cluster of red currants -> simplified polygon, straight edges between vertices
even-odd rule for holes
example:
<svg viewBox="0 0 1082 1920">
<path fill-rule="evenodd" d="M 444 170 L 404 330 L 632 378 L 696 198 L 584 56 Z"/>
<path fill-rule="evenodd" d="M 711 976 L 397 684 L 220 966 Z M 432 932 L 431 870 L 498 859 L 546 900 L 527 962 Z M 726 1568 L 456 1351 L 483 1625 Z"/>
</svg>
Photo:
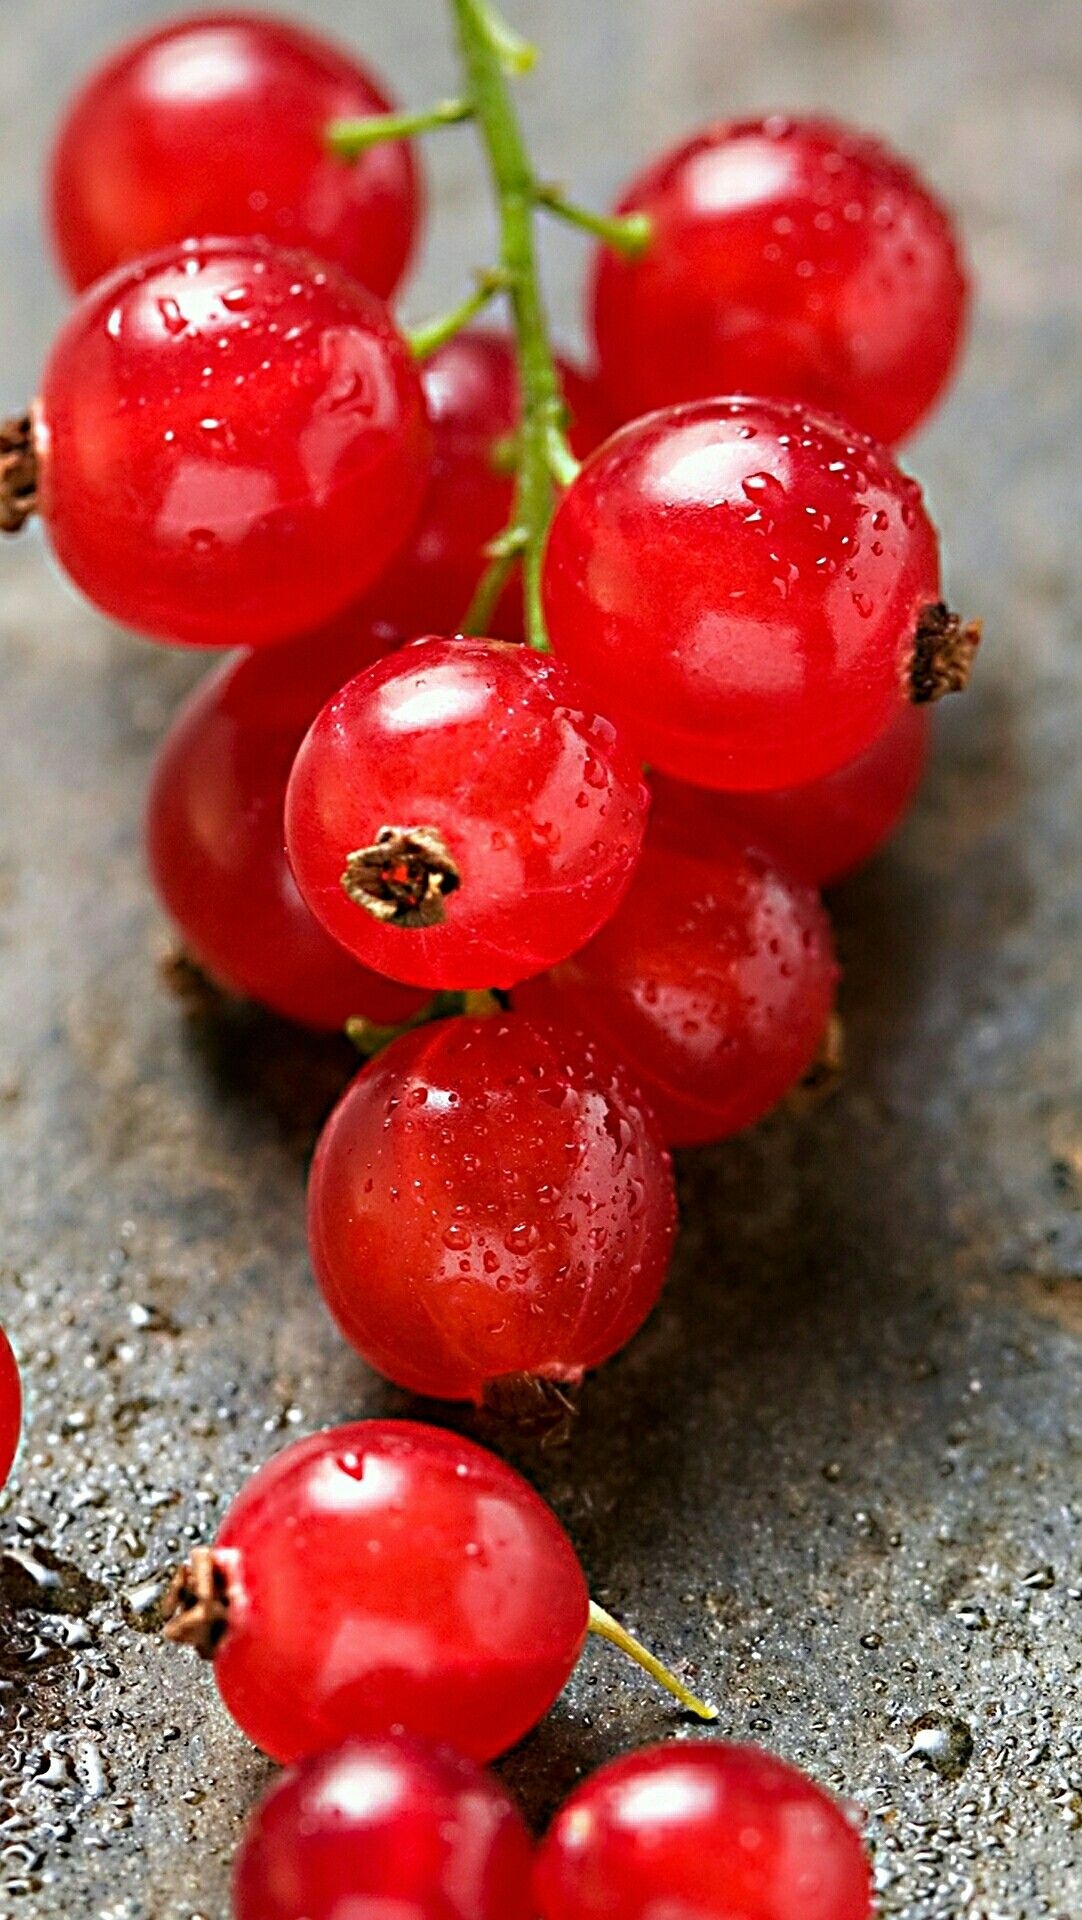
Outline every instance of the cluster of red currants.
<svg viewBox="0 0 1082 1920">
<path fill-rule="evenodd" d="M 293 1769 L 257 1809 L 235 1866 L 236 1920 L 368 1920 L 400 1912 L 411 1920 L 654 1920 L 664 1912 L 694 1920 L 869 1920 L 871 1873 L 858 1835 L 842 1809 L 799 1773 L 751 1747 L 676 1742 L 630 1756 L 595 1775 L 571 1797 L 536 1854 L 508 1795 L 480 1769 L 535 1725 L 567 1681 L 591 1629 L 629 1649 L 624 1631 L 591 1602 L 573 1546 L 548 1508 L 520 1476 L 484 1449 L 437 1429 L 403 1421 L 368 1421 L 314 1435 L 285 1449 L 256 1475 L 226 1516 L 214 1548 L 198 1550 L 173 1584 L 167 1633 L 208 1653 L 229 1712 L 263 1749 Z M 710 1714 L 669 1676 L 685 1705 Z"/>
<path fill-rule="evenodd" d="M 677 1218 L 669 1147 L 723 1138 L 767 1113 L 813 1065 L 831 1018 L 837 970 L 819 888 L 865 860 L 904 814 L 927 753 L 927 702 L 964 684 L 977 638 L 942 602 L 937 538 L 918 490 L 890 453 L 944 388 L 965 327 L 966 287 L 948 217 L 912 171 L 872 140 L 825 121 L 772 118 L 708 128 L 646 170 L 608 219 L 582 210 L 533 175 L 509 95 L 529 53 L 484 0 L 450 0 L 468 85 L 461 100 L 400 114 L 354 60 L 282 22 L 225 14 L 173 25 L 127 48 L 90 81 L 66 118 L 52 168 L 54 233 L 78 300 L 50 355 L 35 406 L 0 432 L 0 525 L 14 531 L 37 510 L 65 572 L 108 615 L 159 640 L 245 649 L 203 683 L 171 727 L 151 781 L 147 842 L 158 891 L 196 961 L 220 984 L 314 1028 L 349 1027 L 372 1057 L 328 1121 L 311 1172 L 309 1238 L 322 1294 L 347 1338 L 393 1381 L 424 1394 L 481 1402 L 518 1378 L 570 1384 L 625 1345 L 658 1299 Z M 489 1455 L 407 1425 L 317 1435 L 264 1469 L 174 1591 L 171 1631 L 210 1652 L 231 1711 L 268 1753 L 306 1764 L 261 1811 L 237 1873 L 239 1915 L 338 1914 L 350 1890 L 440 1920 L 632 1920 L 661 1911 L 758 1920 L 863 1920 L 870 1896 L 861 1848 L 831 1803 L 765 1755 L 684 1746 L 620 1763 L 572 1799 L 542 1850 L 537 1891 L 521 1824 L 493 1784 L 418 1738 L 487 1760 L 536 1722 L 575 1664 L 591 1614 L 572 1548 L 534 1494 Z M 501 259 L 450 317 L 410 336 L 388 309 L 415 242 L 422 198 L 410 134 L 476 120 L 500 204 Z M 594 372 L 553 360 L 537 280 L 532 226 L 542 211 L 592 232 Z M 464 326 L 494 296 L 510 301 L 511 334 Z"/>
</svg>

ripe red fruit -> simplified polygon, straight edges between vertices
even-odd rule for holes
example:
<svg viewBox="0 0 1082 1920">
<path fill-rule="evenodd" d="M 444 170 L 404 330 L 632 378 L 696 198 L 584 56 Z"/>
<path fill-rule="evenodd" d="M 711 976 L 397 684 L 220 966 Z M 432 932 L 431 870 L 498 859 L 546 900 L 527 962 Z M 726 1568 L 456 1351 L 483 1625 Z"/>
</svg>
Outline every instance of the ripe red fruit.
<svg viewBox="0 0 1082 1920">
<path fill-rule="evenodd" d="M 627 1075 L 580 1035 L 515 1015 L 448 1019 L 397 1039 L 350 1086 L 324 1130 L 311 1171 L 308 1232 L 317 1280 L 343 1334 L 371 1363 L 403 1387 L 438 1397 L 480 1401 L 495 1382 L 516 1374 L 574 1382 L 629 1341 L 656 1302 L 669 1264 L 676 1214 L 671 1166 L 657 1131 Z"/>
<path fill-rule="evenodd" d="M 816 893 L 782 874 L 772 863 L 719 821 L 701 858 L 652 837 L 619 911 L 587 946 L 548 974 L 516 990 L 516 1006 L 536 1017 L 562 1018 L 599 1037 L 637 1080 L 670 1145 L 686 1145 L 722 1138 L 756 1121 L 774 1106 L 810 1065 L 824 1036 L 837 976 L 829 923 Z"/>
<path fill-rule="evenodd" d="M 414 643 L 355 678 L 325 707 L 302 745 L 289 783 L 286 814 L 288 852 L 302 895 L 330 932 L 363 963 L 400 980 L 436 988 L 507 987 L 581 946 L 614 910 L 633 873 L 645 825 L 647 794 L 635 757 L 621 735 L 592 709 L 566 667 L 550 658 L 494 640 L 431 638 Z"/>
<path fill-rule="evenodd" d="M 438 608 L 451 631 L 462 625 L 487 561 L 486 548 L 510 521 L 514 486 L 511 458 L 519 413 L 518 377 L 512 344 L 506 334 L 475 327 L 456 336 L 422 363 L 421 378 L 433 436 L 432 472 L 425 504 L 407 544 L 378 587 L 379 604 L 409 633 L 429 632 Z M 573 450 L 582 458 L 600 443 L 612 425 L 602 408 L 596 382 L 563 360 L 558 364 Z M 504 638 L 521 638 L 523 626 L 521 581 L 515 576 L 502 594 L 493 629 Z"/>
<path fill-rule="evenodd" d="M 176 715 L 156 758 L 148 798 L 146 829 L 148 857 L 157 892 L 195 960 L 225 988 L 258 1001 L 285 1017 L 316 1028 L 337 1029 L 353 1014 L 384 1024 L 404 1020 L 422 1003 L 420 995 L 362 967 L 334 941 L 303 903 L 285 856 L 284 807 L 288 774 L 305 731 L 324 700 L 349 676 L 399 644 L 395 631 L 358 613 L 331 631 L 232 658 L 202 681 Z"/>
<path fill-rule="evenodd" d="M 20 1376 L 10 1344 L 2 1328 L 0 1328 L 0 1489 L 6 1483 L 16 1454 L 20 1435 L 22 1407 Z"/>
<path fill-rule="evenodd" d="M 573 1547 L 553 1514 L 528 1484 L 495 1456 L 453 1434 L 407 1421 L 369 1421 L 328 1430 L 287 1447 L 257 1473 L 227 1512 L 212 1557 L 220 1609 L 213 1669 L 226 1707 L 252 1740 L 282 1764 L 322 1751 L 349 1736 L 382 1737 L 393 1729 L 447 1744 L 476 1760 L 488 1760 L 512 1745 L 541 1717 L 564 1686 L 582 1651 L 588 1628 L 589 1595 Z"/>
<path fill-rule="evenodd" d="M 571 1543 L 548 1507 L 522 1478 L 493 1454 L 451 1433 L 407 1421 L 368 1421 L 327 1430 L 287 1447 L 257 1473 L 226 1515 L 214 1549 L 198 1548 L 178 1574 L 165 1604 L 167 1637 L 214 1659 L 217 1683 L 229 1712 L 254 1742 L 283 1764 L 318 1753 L 349 1737 L 405 1733 L 452 1746 L 474 1760 L 488 1760 L 515 1743 L 546 1711 L 569 1678 L 590 1630 L 618 1645 L 682 1703 L 705 1720 L 716 1715 L 590 1599 Z"/>
<path fill-rule="evenodd" d="M 235 1864 L 233 1894 L 234 1920 L 378 1920 L 516 1920 L 533 1920 L 535 1910 L 530 1895 L 533 1847 L 519 1811 L 495 1779 L 456 1754 L 400 1736 L 366 1740 L 356 1739 L 309 1760 L 271 1787 L 253 1814 Z"/>
<path fill-rule="evenodd" d="M 559 1812 L 537 1858 L 535 1885 L 542 1920 L 693 1920 L 871 1920 L 872 1879 L 861 1841 L 839 1805 L 812 1781 L 792 1767 L 753 1747 L 681 1742 L 648 1748 L 603 1767 L 574 1792 Z"/>
<path fill-rule="evenodd" d="M 660 774 L 652 775 L 651 833 L 707 857 L 718 835 L 741 834 L 750 843 L 768 847 L 788 872 L 817 887 L 835 882 L 867 861 L 898 827 L 916 794 L 927 761 L 931 718 L 922 707 L 901 706 L 882 734 L 858 758 L 805 785 L 763 793 L 731 794 L 695 787 Z"/>
<path fill-rule="evenodd" d="M 971 654 L 975 637 L 940 606 L 937 539 L 916 484 L 901 473 L 885 450 L 841 424 L 783 402 L 717 399 L 653 414 L 620 430 L 591 458 L 564 495 L 554 519 L 544 566 L 545 609 L 554 646 L 607 711 L 634 734 L 651 764 L 694 784 L 748 790 L 791 786 L 820 777 L 866 750 L 913 694 L 927 699 L 961 684 L 954 652 Z"/>
<path fill-rule="evenodd" d="M 78 587 L 108 615 L 153 636 L 193 644 L 261 644 L 312 628 L 364 591 L 406 538 L 425 489 L 429 441 L 419 380 L 406 344 L 377 298 L 338 272 L 251 239 L 187 243 L 125 268 L 84 296 L 66 323 L 48 360 L 34 422 L 40 506 L 58 559 Z"/>
<path fill-rule="evenodd" d="M 226 12 L 179 20 L 126 45 L 92 75 L 68 108 L 51 162 L 50 209 L 55 242 L 66 276 L 78 290 L 127 261 L 196 235 L 261 235 L 332 261 L 384 298 L 391 294 L 405 270 L 417 233 L 420 197 L 412 151 L 402 142 L 377 145 L 352 164 L 332 156 L 324 138 L 329 121 L 385 113 L 392 103 L 370 72 L 329 42 L 281 20 Z"/>
<path fill-rule="evenodd" d="M 631 261 L 606 248 L 597 254 L 593 301 L 596 340 L 606 389 L 623 419 L 669 404 L 733 391 L 786 397 L 838 414 L 887 443 L 901 439 L 927 413 L 950 377 L 964 332 L 968 292 L 949 215 L 914 171 L 876 140 L 831 122 L 774 117 L 707 128 L 651 164 L 625 192 L 619 211 L 646 213 L 653 227 L 644 254 Z"/>
</svg>

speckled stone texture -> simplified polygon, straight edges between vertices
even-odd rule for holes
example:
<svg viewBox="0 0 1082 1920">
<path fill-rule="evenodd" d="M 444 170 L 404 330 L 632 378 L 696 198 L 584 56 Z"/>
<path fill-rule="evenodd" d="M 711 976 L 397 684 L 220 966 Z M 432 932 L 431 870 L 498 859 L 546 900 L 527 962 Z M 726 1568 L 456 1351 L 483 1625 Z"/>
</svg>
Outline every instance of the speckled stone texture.
<svg viewBox="0 0 1082 1920">
<path fill-rule="evenodd" d="M 942 714 L 936 762 L 914 822 L 888 857 L 837 896 L 851 1062 L 844 1094 L 809 1120 L 779 1117 L 744 1140 L 683 1162 L 684 1240 L 665 1305 L 629 1353 L 590 1385 L 568 1448 L 502 1441 L 553 1501 L 581 1549 L 596 1593 L 718 1698 L 722 1733 L 763 1741 L 864 1806 L 889 1920 L 1076 1920 L 1082 1909 L 1082 1718 L 1079 1701 L 1082 1166 L 1080 494 L 1082 281 L 1082 44 L 1076 0 L 524 0 L 510 9 L 547 55 L 522 95 L 546 163 L 599 203 L 647 150 L 704 116 L 752 107 L 822 104 L 883 130 L 916 155 L 960 209 L 981 282 L 976 339 L 952 403 L 911 453 L 945 526 L 951 599 L 989 622 L 974 690 Z M 350 1061 L 249 1013 L 189 1018 L 154 971 L 165 934 L 140 868 L 140 798 L 154 745 L 197 664 L 109 632 L 56 581 L 36 535 L 0 554 L 0 1306 L 26 1369 L 30 1421 L 18 1470 L 0 1512 L 0 1915 L 9 1920 L 226 1920 L 229 1856 L 267 1767 L 225 1720 L 208 1672 L 152 1635 L 163 1571 L 202 1537 L 247 1473 L 293 1434 L 364 1412 L 415 1410 L 341 1349 L 319 1308 L 306 1270 L 301 1195 L 312 1132 Z M 0 33 L 3 410 L 23 402 L 61 301 L 45 259 L 37 212 L 41 154 L 60 99 L 90 58 L 168 9 L 131 0 L 4 0 Z M 504 1766 L 538 1825 L 585 1768 L 637 1742 L 689 1729 L 605 1648 L 591 1651 L 552 1718 Z M 412 103 L 447 90 L 452 77 L 441 10 L 429 0 L 308 0 L 293 10 L 359 41 Z M 446 303 L 485 254 L 490 222 L 469 130 L 434 141 L 434 222 L 410 314 Z M 581 243 L 562 235 L 551 250 L 554 309 L 573 340 Z"/>
</svg>

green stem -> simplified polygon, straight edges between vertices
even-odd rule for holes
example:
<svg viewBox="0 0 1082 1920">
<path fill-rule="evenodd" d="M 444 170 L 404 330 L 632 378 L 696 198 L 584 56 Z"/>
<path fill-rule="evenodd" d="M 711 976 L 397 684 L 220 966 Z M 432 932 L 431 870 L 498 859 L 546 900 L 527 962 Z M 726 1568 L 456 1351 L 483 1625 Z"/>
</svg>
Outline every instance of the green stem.
<svg viewBox="0 0 1082 1920">
<path fill-rule="evenodd" d="M 460 98 L 438 103 L 430 108 L 414 112 L 405 112 L 334 121 L 326 128 L 326 141 L 331 150 L 342 159 L 354 159 L 373 146 L 394 140 L 411 137 L 468 120 L 473 117 L 473 105 L 468 99 Z"/>
<path fill-rule="evenodd" d="M 717 1709 L 701 1700 L 693 1693 L 644 1646 L 601 1607 L 591 1600 L 589 1610 L 589 1631 L 613 1644 L 637 1663 L 686 1709 L 705 1721 L 717 1720 Z"/>
<path fill-rule="evenodd" d="M 500 262 L 507 281 L 517 344 L 521 400 L 519 457 L 512 525 L 521 529 L 527 630 L 530 646 L 545 651 L 548 646 L 541 601 L 541 566 L 544 543 L 554 503 L 554 457 L 564 444 L 559 386 L 539 284 L 534 229 L 538 187 L 507 84 L 507 71 L 522 72 L 526 56 L 522 46 L 484 0 L 450 0 L 471 100 L 487 155 L 497 200 L 500 237 Z"/>
<path fill-rule="evenodd" d="M 601 240 L 610 247 L 628 258 L 635 258 L 642 254 L 650 243 L 652 231 L 649 215 L 639 212 L 626 215 L 609 216 L 596 213 L 566 198 L 558 187 L 542 184 L 537 191 L 537 203 L 564 222 Z"/>
<path fill-rule="evenodd" d="M 500 269 L 479 273 L 475 290 L 452 309 L 430 321 L 407 331 L 407 337 L 414 357 L 422 361 L 429 357 L 459 332 L 500 293 L 507 290 L 506 278 Z"/>
<path fill-rule="evenodd" d="M 491 557 L 475 591 L 463 622 L 462 631 L 467 634 L 486 635 L 501 594 L 520 560 L 526 543 L 525 529 L 510 525 L 489 550 Z"/>
<path fill-rule="evenodd" d="M 504 72 L 511 77 L 518 77 L 531 71 L 537 60 L 537 49 L 509 26 L 489 0 L 485 8 L 488 35 Z"/>
</svg>

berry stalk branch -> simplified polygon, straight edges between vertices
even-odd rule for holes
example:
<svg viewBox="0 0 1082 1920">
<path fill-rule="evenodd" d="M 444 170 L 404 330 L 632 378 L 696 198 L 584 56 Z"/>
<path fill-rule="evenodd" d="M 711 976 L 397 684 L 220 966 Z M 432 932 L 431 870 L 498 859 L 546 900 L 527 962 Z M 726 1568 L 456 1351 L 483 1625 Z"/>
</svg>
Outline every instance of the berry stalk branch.
<svg viewBox="0 0 1082 1920">
<path fill-rule="evenodd" d="M 562 403 L 539 280 L 534 227 L 539 187 L 511 98 L 507 69 L 507 32 L 486 0 L 450 0 L 461 54 L 477 124 L 487 155 L 497 202 L 500 236 L 500 265 L 506 277 L 517 347 L 521 400 L 518 461 L 512 528 L 523 566 L 527 631 L 530 646 L 544 650 L 548 644 L 541 603 L 540 580 L 543 547 L 553 509 L 556 466 L 562 481 L 574 470 L 574 458 L 564 436 Z M 504 555 L 497 555 L 493 564 L 500 568 Z"/>
<path fill-rule="evenodd" d="M 521 418 L 515 445 L 515 495 L 511 521 L 490 549 L 490 562 L 464 623 L 468 632 L 483 633 L 508 577 L 519 563 L 523 568 L 528 639 L 536 650 L 548 649 L 540 592 L 541 561 L 557 488 L 568 485 L 579 469 L 565 432 L 563 405 L 539 280 L 534 228 L 539 209 L 599 238 L 629 258 L 640 254 L 650 241 L 650 223 L 644 215 L 610 218 L 579 207 L 553 185 L 541 182 L 534 171 L 511 97 L 509 81 L 532 68 L 536 51 L 510 29 L 487 0 L 449 0 L 467 84 L 462 95 L 421 111 L 331 123 L 327 143 L 342 159 L 353 159 L 380 141 L 411 136 L 469 120 L 476 123 L 486 152 L 497 204 L 500 242 L 498 266 L 478 275 L 478 289 L 450 312 L 410 334 L 415 355 L 422 359 L 453 336 L 496 294 L 506 294 L 511 310 L 519 372 Z"/>
</svg>

